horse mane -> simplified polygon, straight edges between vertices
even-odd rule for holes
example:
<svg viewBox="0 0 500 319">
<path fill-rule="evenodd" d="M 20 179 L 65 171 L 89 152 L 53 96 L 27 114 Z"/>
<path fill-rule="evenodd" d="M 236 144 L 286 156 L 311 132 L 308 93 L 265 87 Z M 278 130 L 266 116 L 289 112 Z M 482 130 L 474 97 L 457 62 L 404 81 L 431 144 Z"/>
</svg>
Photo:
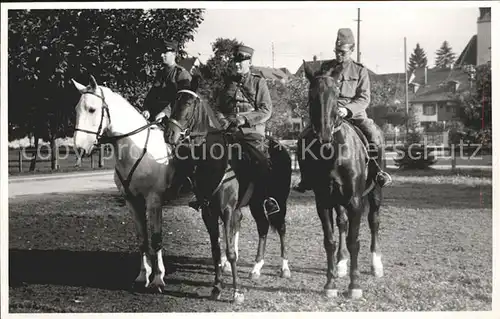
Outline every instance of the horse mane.
<svg viewBox="0 0 500 319">
<path fill-rule="evenodd" d="M 216 129 L 210 118 L 207 108 L 212 107 L 206 104 L 205 100 L 201 97 L 197 91 L 198 96 L 200 96 L 199 102 L 194 109 L 195 114 L 193 118 L 192 129 L 193 132 L 206 133 L 217 130 Z"/>
<path fill-rule="evenodd" d="M 111 88 L 100 85 L 99 87 L 103 90 L 103 94 L 105 94 L 105 97 L 111 99 L 110 103 L 108 103 L 108 105 L 113 104 L 115 103 L 120 105 L 121 106 L 125 106 L 132 111 L 132 110 L 136 111 L 137 115 L 139 115 L 139 118 L 143 119 L 145 125 L 148 121 L 142 116 L 141 111 L 140 109 L 133 105 L 125 98 L 120 94 L 112 90 Z"/>
</svg>

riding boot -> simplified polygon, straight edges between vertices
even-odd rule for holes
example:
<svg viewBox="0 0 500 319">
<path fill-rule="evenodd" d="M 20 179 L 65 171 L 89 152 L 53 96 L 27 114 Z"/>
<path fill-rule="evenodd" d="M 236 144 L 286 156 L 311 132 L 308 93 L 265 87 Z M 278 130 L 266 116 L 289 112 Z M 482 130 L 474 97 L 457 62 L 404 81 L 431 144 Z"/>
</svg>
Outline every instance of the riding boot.
<svg viewBox="0 0 500 319">
<path fill-rule="evenodd" d="M 358 127 L 363 133 L 366 137 L 368 141 L 368 150 L 369 160 L 374 162 L 374 166 L 377 173 L 375 177 L 375 181 L 381 188 L 389 185 L 392 183 L 392 179 L 390 175 L 386 172 L 382 170 L 375 157 L 378 153 L 383 155 L 381 151 L 383 147 L 383 137 L 382 133 L 378 128 L 372 119 L 364 117 L 358 118 L 352 118 L 352 123 Z"/>
<path fill-rule="evenodd" d="M 252 155 L 249 155 L 254 158 L 254 162 L 256 166 L 257 176 L 257 185 L 262 185 L 263 189 L 263 193 L 264 197 L 263 206 L 264 211 L 268 217 L 280 211 L 279 205 L 276 199 L 270 196 L 270 189 L 269 185 L 271 182 L 271 170 L 272 164 L 268 156 L 267 151 L 262 149 L 257 145 L 252 142 L 248 143 L 248 149 Z"/>
<path fill-rule="evenodd" d="M 372 161 L 374 165 L 371 166 L 374 168 L 377 173 L 375 177 L 375 182 L 382 188 L 388 186 L 392 183 L 392 179 L 390 175 L 387 172 L 383 171 L 377 161 L 377 156 L 379 152 L 380 148 L 377 150 L 378 149 L 372 150 L 368 150 L 369 160 L 370 161 Z"/>
</svg>

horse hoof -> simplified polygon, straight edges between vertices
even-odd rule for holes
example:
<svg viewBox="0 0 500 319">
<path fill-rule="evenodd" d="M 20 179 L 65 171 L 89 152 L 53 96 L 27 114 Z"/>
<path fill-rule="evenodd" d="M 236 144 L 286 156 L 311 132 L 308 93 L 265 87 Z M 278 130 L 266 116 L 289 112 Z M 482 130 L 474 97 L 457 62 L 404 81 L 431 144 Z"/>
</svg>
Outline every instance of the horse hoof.
<svg viewBox="0 0 500 319">
<path fill-rule="evenodd" d="M 242 293 L 236 292 L 234 293 L 233 302 L 236 304 L 242 304 L 244 301 L 244 294 Z"/>
<path fill-rule="evenodd" d="M 215 301 L 220 300 L 222 292 L 222 291 L 216 288 L 214 288 L 213 290 L 212 288 L 210 299 Z"/>
<path fill-rule="evenodd" d="M 331 298 L 336 298 L 338 295 L 338 290 L 336 289 L 325 289 L 325 293 L 326 297 Z"/>
<path fill-rule="evenodd" d="M 250 272 L 250 279 L 253 281 L 255 281 L 259 279 L 260 277 L 260 273 L 256 272 L 252 272 L 251 274 Z"/>
<path fill-rule="evenodd" d="M 281 277 L 283 278 L 287 278 L 285 279 L 291 278 L 291 273 L 289 269 L 282 269 L 281 272 Z"/>
<path fill-rule="evenodd" d="M 161 286 L 157 286 L 153 288 L 154 291 L 160 294 L 163 294 L 163 288 Z"/>
<path fill-rule="evenodd" d="M 354 300 L 362 298 L 362 290 L 360 289 L 351 289 L 349 292 L 349 297 Z"/>
<path fill-rule="evenodd" d="M 163 291 L 166 285 L 161 275 L 155 275 L 154 279 L 153 280 L 149 286 L 152 290 L 156 292 L 163 293 Z"/>
</svg>

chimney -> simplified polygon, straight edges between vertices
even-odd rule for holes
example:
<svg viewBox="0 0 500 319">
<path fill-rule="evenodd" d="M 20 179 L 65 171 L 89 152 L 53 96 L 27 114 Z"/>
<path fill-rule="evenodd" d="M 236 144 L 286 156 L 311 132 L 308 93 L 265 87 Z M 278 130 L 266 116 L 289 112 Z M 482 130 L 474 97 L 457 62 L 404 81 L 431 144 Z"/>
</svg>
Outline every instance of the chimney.
<svg viewBox="0 0 500 319">
<path fill-rule="evenodd" d="M 313 57 L 313 61 L 317 61 L 317 57 L 315 54 Z"/>
<path fill-rule="evenodd" d="M 426 67 L 428 66 L 424 67 L 424 86 L 427 85 L 428 80 L 427 77 L 427 71 L 428 67 Z"/>
</svg>

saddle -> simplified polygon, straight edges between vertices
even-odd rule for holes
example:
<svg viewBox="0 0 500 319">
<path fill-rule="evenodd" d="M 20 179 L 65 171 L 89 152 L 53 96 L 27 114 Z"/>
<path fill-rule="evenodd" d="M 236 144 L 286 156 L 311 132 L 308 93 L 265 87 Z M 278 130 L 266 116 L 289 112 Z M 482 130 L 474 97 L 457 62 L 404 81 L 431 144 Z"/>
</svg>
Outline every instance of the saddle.
<svg viewBox="0 0 500 319">
<path fill-rule="evenodd" d="M 368 140 L 363 132 L 350 120 L 345 120 L 345 123 L 351 127 L 356 132 L 358 136 L 361 140 L 364 147 L 367 148 L 368 148 Z"/>
<path fill-rule="evenodd" d="M 204 203 L 201 205 L 207 205 L 211 197 L 223 184 L 237 178 L 239 185 L 239 191 L 240 205 L 245 205 L 253 191 L 252 185 L 260 185 L 260 182 L 268 183 L 272 183 L 272 177 L 265 181 L 260 181 L 256 179 L 256 162 L 265 160 L 270 171 L 269 176 L 272 174 L 272 162 L 273 154 L 280 151 L 284 151 L 276 140 L 270 137 L 266 137 L 266 141 L 269 146 L 269 151 L 264 154 L 253 145 L 252 141 L 255 141 L 256 136 L 246 135 L 234 135 L 234 132 L 219 133 L 215 132 L 207 135 L 203 146 L 199 146 L 195 154 L 199 159 L 202 155 L 203 160 L 197 162 L 195 173 L 195 192 L 199 202 Z M 237 142 L 242 147 L 236 147 Z"/>
</svg>

